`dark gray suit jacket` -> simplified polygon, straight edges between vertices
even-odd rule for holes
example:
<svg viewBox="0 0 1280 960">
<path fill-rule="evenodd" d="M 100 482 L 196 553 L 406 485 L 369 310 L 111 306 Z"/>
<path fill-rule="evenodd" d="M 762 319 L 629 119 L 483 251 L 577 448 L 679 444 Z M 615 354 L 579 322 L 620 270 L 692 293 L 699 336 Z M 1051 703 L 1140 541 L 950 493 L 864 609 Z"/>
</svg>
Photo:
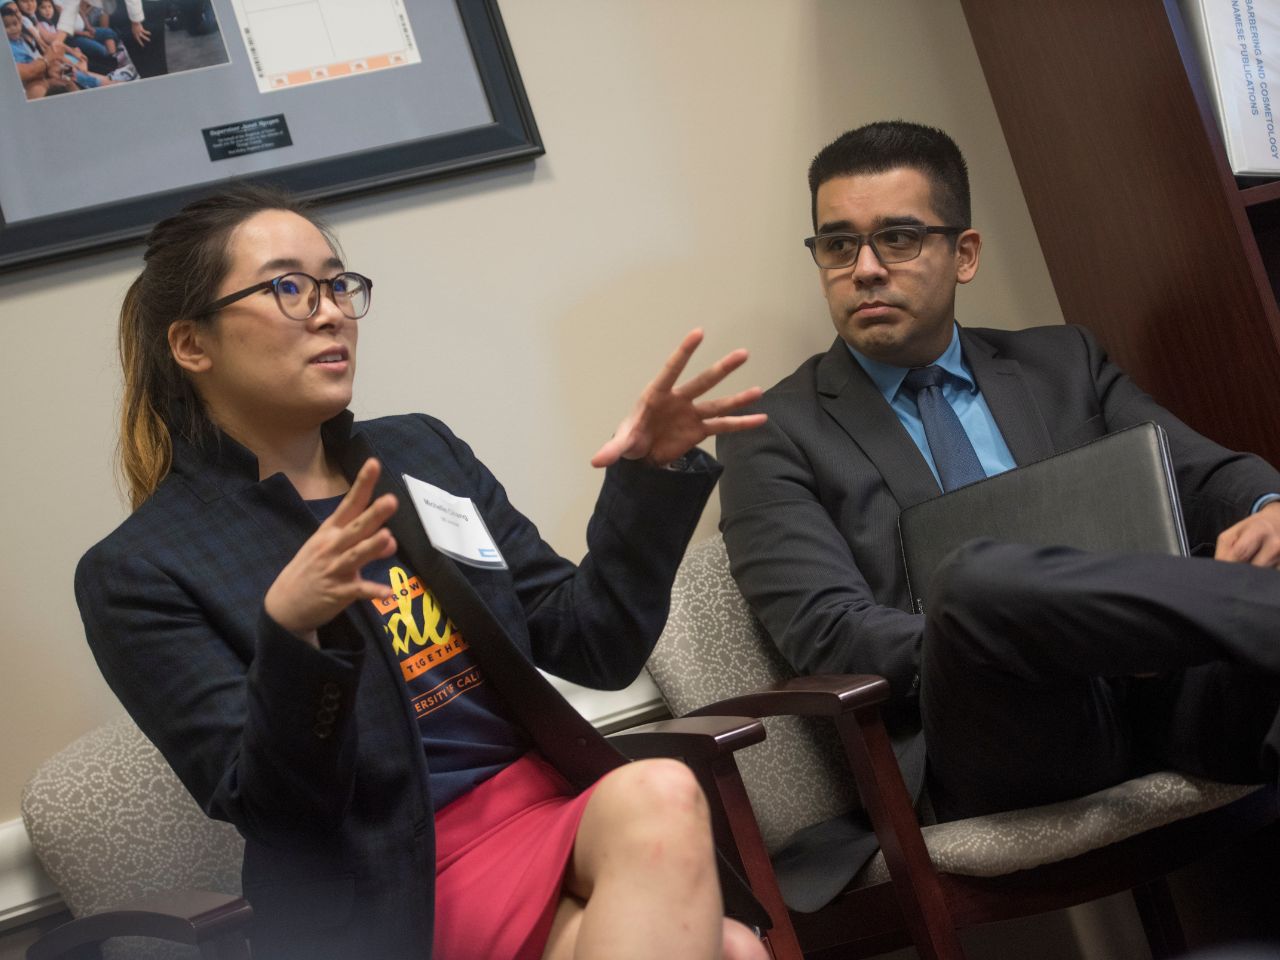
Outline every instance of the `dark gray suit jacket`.
<svg viewBox="0 0 1280 960">
<path fill-rule="evenodd" d="M 716 454 L 726 468 L 721 485 L 722 527 L 734 577 L 752 608 L 789 662 L 801 673 L 872 673 L 888 678 L 894 697 L 886 715 L 908 786 L 918 792 L 925 773 L 917 704 L 919 651 L 924 618 L 911 612 L 896 523 L 900 510 L 941 493 L 929 467 L 877 388 L 838 339 L 767 392 L 757 407 L 770 415 L 764 428 L 720 437 Z M 1167 431 L 1190 543 L 1211 543 L 1221 530 L 1245 516 L 1258 497 L 1280 486 L 1276 471 L 1256 456 L 1234 453 L 1198 435 L 1141 391 L 1107 357 L 1089 333 L 1077 326 L 1054 326 L 1015 331 L 960 329 L 963 353 L 1016 462 L 1021 466 L 1137 423 L 1154 420 Z M 809 843 L 794 876 L 785 879 L 787 897 L 813 910 L 836 892 L 876 847 L 864 833 L 850 827 L 837 838 L 827 834 Z M 817 850 L 843 843 L 851 857 L 826 852 L 816 864 Z"/>
</svg>

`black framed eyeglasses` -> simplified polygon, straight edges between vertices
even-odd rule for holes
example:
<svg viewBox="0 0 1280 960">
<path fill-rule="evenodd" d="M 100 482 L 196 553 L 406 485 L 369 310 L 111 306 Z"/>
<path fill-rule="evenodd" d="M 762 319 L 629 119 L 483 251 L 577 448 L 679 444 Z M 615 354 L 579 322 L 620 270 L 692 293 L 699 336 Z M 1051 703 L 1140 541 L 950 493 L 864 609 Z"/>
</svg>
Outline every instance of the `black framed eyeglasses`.
<svg viewBox="0 0 1280 960">
<path fill-rule="evenodd" d="M 255 293 L 271 289 L 281 312 L 290 319 L 304 321 L 315 315 L 319 308 L 322 287 L 328 286 L 330 298 L 345 316 L 352 319 L 361 319 L 368 311 L 371 301 L 372 279 L 347 270 L 331 278 L 319 279 L 303 272 L 290 272 L 256 284 L 221 298 L 210 305 L 196 316 L 207 316 Z"/>
<path fill-rule="evenodd" d="M 881 264 L 886 265 L 912 260 L 920 255 L 925 237 L 931 234 L 955 236 L 963 232 L 961 227 L 904 224 L 883 227 L 866 236 L 852 233 L 830 233 L 817 235 L 804 240 L 818 266 L 825 269 L 843 268 L 855 264 L 864 242 L 868 244 Z"/>
</svg>

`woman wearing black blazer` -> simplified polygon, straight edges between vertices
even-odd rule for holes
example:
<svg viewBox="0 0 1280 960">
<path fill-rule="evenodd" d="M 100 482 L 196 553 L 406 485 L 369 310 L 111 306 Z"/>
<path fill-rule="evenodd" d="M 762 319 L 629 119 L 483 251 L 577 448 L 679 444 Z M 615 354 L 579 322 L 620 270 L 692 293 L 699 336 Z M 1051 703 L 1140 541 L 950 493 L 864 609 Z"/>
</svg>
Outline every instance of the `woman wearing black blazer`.
<svg viewBox="0 0 1280 960">
<path fill-rule="evenodd" d="M 436 419 L 409 415 L 353 425 L 349 414 L 359 321 L 368 309 L 373 281 L 345 268 L 335 244 L 305 209 L 281 194 L 245 189 L 197 202 L 155 228 L 148 240 L 145 269 L 126 295 L 119 334 L 126 383 L 120 453 L 136 512 L 81 560 L 75 583 L 90 645 L 110 685 L 209 814 L 234 823 L 245 837 L 244 890 L 255 909 L 255 951 L 262 956 L 379 958 L 466 957 L 763 957 L 763 948 L 743 926 L 723 918 L 704 801 L 689 771 L 671 760 L 627 763 L 580 789 L 616 761 L 534 670 L 534 663 L 576 682 L 619 688 L 636 675 L 662 626 L 675 567 L 719 470 L 694 444 L 712 433 L 754 426 L 760 418 L 725 415 L 760 392 L 696 401 L 746 358 L 739 350 L 680 387 L 674 384 L 701 336 L 688 336 L 593 463 L 606 469 L 582 564 L 575 566 L 552 552 L 468 447 Z M 432 523 L 482 529 L 447 557 L 434 548 L 408 501 L 413 496 Z"/>
</svg>

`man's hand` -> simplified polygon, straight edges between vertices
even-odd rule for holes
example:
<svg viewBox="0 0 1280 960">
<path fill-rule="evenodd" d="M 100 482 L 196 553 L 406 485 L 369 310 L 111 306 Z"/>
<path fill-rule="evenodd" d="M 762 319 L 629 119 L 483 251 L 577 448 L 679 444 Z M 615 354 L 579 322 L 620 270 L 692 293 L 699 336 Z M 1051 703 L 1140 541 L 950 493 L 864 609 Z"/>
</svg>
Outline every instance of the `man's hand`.
<svg viewBox="0 0 1280 960">
<path fill-rule="evenodd" d="M 145 27 L 142 21 L 131 22 L 131 28 L 133 37 L 140 47 L 145 47 L 151 39 L 151 33 Z"/>
<path fill-rule="evenodd" d="M 396 549 L 394 537 L 383 526 L 395 511 L 397 503 L 395 495 L 386 494 L 370 503 L 374 485 L 380 472 L 380 464 L 371 458 L 363 465 L 349 491 L 333 513 L 303 545 L 268 589 L 264 602 L 265 611 L 276 623 L 314 645 L 318 644 L 315 631 L 356 600 L 380 598 L 388 592 L 388 586 L 364 579 L 360 569 L 369 562 L 390 556 Z"/>
<path fill-rule="evenodd" d="M 612 437 L 591 459 L 592 466 L 605 467 L 621 459 L 644 459 L 654 465 L 663 466 L 678 458 L 708 436 L 753 428 L 765 422 L 766 414 L 727 416 L 731 411 L 760 399 L 762 391 L 756 386 L 730 396 L 701 402 L 695 401 L 745 362 L 748 355 L 745 349 L 735 350 L 678 388 L 675 383 L 703 338 L 703 331 L 696 329 L 687 335 L 656 377 L 644 390 L 632 411 L 620 424 Z"/>
<path fill-rule="evenodd" d="M 1253 565 L 1280 569 L 1280 501 L 1272 501 L 1258 511 L 1224 531 L 1218 536 L 1215 552 L 1215 559 L 1231 562 L 1249 563 Z"/>
</svg>

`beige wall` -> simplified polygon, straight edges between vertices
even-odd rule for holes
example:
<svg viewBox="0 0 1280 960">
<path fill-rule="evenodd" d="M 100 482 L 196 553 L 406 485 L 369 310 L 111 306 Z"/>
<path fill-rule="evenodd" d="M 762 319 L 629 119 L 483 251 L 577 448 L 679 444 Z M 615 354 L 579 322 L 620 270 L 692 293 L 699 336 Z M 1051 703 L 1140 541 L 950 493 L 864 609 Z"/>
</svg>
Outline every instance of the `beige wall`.
<svg viewBox="0 0 1280 960">
<path fill-rule="evenodd" d="M 377 279 L 377 305 L 363 326 L 356 408 L 361 416 L 423 409 L 442 417 L 473 445 L 557 548 L 576 556 L 598 481 L 587 460 L 685 329 L 707 327 L 706 359 L 740 344 L 753 349 L 753 361 L 733 382 L 772 384 L 833 336 L 811 264 L 799 241 L 809 230 L 805 167 L 813 152 L 845 128 L 873 119 L 900 116 L 945 126 L 958 138 L 973 169 L 976 222 L 987 238 L 981 276 L 960 294 L 961 319 L 1009 327 L 1062 320 L 957 0 L 504 0 L 502 9 L 548 153 L 534 165 L 396 191 L 330 208 L 351 265 Z M 118 381 L 113 342 L 114 311 L 140 260 L 135 247 L 0 277 L 4 319 L 0 447 L 6 451 L 7 494 L 0 503 L 0 611 L 5 637 L 0 646 L 0 822 L 16 816 L 19 788 L 39 760 L 119 709 L 88 655 L 70 589 L 77 557 L 125 515 L 110 471 Z M 714 504 L 702 530 L 714 529 Z"/>
</svg>

